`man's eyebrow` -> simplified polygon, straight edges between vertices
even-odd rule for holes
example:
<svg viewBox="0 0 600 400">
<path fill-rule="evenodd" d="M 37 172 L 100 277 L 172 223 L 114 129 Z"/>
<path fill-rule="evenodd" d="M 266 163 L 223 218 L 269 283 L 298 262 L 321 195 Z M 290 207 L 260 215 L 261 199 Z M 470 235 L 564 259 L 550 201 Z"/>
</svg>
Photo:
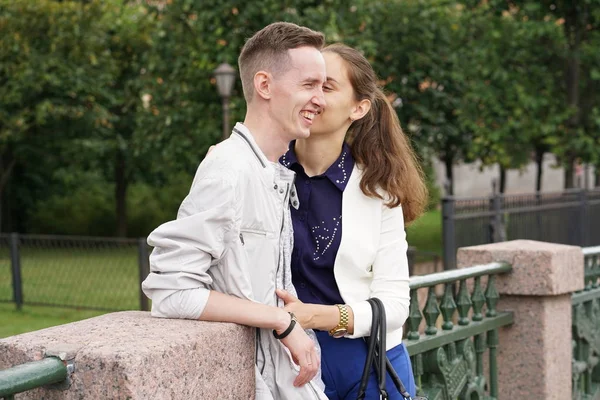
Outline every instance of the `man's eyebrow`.
<svg viewBox="0 0 600 400">
<path fill-rule="evenodd" d="M 303 83 L 317 83 L 321 82 L 321 80 L 317 78 L 308 77 L 310 78 L 305 78 L 303 81 Z"/>
</svg>

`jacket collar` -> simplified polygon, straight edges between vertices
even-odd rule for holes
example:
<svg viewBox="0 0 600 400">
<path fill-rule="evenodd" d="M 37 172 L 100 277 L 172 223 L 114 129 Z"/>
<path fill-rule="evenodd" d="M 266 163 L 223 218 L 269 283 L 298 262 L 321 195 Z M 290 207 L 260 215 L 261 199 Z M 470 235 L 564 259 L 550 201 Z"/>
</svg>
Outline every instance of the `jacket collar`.
<svg viewBox="0 0 600 400">
<path fill-rule="evenodd" d="M 351 150 L 348 144 L 344 142 L 342 147 L 342 151 L 337 159 L 321 176 L 326 178 L 342 192 L 344 191 L 348 183 L 348 180 L 352 173 L 355 163 L 351 153 Z M 280 163 L 284 166 L 297 172 L 305 174 L 303 168 L 299 162 L 295 153 L 295 141 L 292 141 L 287 152 L 280 158 Z"/>
<path fill-rule="evenodd" d="M 289 193 L 286 193 L 286 197 L 293 208 L 299 209 L 299 201 L 294 186 L 295 176 L 295 172 L 286 168 L 279 164 L 270 162 L 266 157 L 255 141 L 253 136 L 246 126 L 238 122 L 233 129 L 233 134 L 248 146 L 264 170 L 266 174 L 262 177 L 271 189 L 278 191 L 281 184 L 286 184 Z"/>
<path fill-rule="evenodd" d="M 253 136 L 249 130 L 243 124 L 238 122 L 233 129 L 233 133 L 241 138 L 250 148 L 263 168 L 267 168 L 270 163 L 264 154 L 260 149 L 255 141 Z"/>
</svg>

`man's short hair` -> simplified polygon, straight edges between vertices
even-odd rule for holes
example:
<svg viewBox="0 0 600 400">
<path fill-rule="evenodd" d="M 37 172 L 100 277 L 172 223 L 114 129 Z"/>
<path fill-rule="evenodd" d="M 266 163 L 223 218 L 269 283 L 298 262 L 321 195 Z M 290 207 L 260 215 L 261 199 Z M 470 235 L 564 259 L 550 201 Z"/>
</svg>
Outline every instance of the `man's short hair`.
<svg viewBox="0 0 600 400">
<path fill-rule="evenodd" d="M 313 47 L 319 50 L 324 46 L 324 35 L 308 28 L 285 22 L 277 22 L 269 25 L 254 34 L 244 45 L 239 57 L 238 62 L 244 95 L 247 102 L 252 100 L 254 92 L 254 77 L 257 72 L 263 70 L 268 71 L 275 75 L 286 71 L 286 67 L 291 63 L 287 50 L 306 46 Z"/>
</svg>

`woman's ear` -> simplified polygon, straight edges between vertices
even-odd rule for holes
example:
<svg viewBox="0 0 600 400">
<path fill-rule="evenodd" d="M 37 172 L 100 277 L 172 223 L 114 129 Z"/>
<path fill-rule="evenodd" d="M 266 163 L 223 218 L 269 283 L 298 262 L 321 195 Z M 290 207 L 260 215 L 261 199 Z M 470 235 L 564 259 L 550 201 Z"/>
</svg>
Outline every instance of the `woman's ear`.
<svg viewBox="0 0 600 400">
<path fill-rule="evenodd" d="M 350 117 L 351 121 L 355 121 L 360 119 L 364 117 L 370 110 L 371 106 L 371 101 L 367 99 L 364 99 L 359 102 L 356 105 L 350 115 Z"/>
<path fill-rule="evenodd" d="M 271 87 L 272 75 L 265 71 L 258 71 L 254 76 L 253 85 L 254 83 L 254 90 L 257 95 L 266 100 L 270 99 L 272 94 L 271 91 Z"/>
</svg>

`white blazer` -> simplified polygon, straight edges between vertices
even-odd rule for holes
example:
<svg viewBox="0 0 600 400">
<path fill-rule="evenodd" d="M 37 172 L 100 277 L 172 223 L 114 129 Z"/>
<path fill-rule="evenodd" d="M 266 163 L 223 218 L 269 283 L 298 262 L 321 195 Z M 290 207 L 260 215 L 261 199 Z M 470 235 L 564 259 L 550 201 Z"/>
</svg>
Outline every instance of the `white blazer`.
<svg viewBox="0 0 600 400">
<path fill-rule="evenodd" d="M 408 246 L 404 226 L 403 212 L 401 206 L 390 208 L 385 205 L 385 200 L 365 196 L 359 186 L 362 175 L 361 170 L 355 165 L 348 183 L 343 193 L 342 208 L 342 235 L 340 245 L 334 265 L 334 275 L 344 302 L 351 307 L 354 313 L 354 333 L 348 338 L 358 338 L 370 335 L 372 312 L 367 299 L 373 297 L 381 299 L 385 307 L 387 322 L 387 351 L 402 342 L 402 327 L 409 314 L 410 295 L 407 253 Z"/>
</svg>

